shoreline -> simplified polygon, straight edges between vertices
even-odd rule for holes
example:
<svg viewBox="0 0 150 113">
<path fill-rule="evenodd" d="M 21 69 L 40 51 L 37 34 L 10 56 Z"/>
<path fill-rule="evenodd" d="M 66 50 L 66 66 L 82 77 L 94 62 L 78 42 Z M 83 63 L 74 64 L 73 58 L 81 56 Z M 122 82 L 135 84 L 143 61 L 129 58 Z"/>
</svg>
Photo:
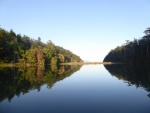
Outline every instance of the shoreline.
<svg viewBox="0 0 150 113">
<path fill-rule="evenodd" d="M 116 64 L 112 62 L 72 62 L 70 63 L 60 63 L 60 65 L 91 65 L 104 64 Z"/>
<path fill-rule="evenodd" d="M 69 63 L 61 63 L 58 65 L 92 65 L 105 64 L 103 65 L 107 64 L 105 65 L 109 64 L 107 65 L 112 64 L 117 64 L 113 62 L 71 62 Z M 25 67 L 34 66 L 39 66 L 34 64 L 35 65 L 31 64 L 26 63 L 28 64 L 24 63 L 0 63 L 0 67 Z"/>
</svg>

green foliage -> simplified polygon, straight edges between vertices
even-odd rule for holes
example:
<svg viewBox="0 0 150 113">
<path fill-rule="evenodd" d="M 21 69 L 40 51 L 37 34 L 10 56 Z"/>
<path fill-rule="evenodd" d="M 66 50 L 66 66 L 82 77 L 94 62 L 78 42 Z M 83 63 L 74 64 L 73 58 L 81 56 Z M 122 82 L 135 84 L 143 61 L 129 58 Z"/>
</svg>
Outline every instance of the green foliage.
<svg viewBox="0 0 150 113">
<path fill-rule="evenodd" d="M 52 57 L 51 60 L 51 65 L 57 65 L 57 61 L 58 63 L 57 58 L 58 57 Z"/>
<path fill-rule="evenodd" d="M 60 62 L 62 62 L 63 64 L 64 60 L 64 56 L 62 54 L 58 54 L 59 63 Z"/>
<path fill-rule="evenodd" d="M 59 46 L 56 46 L 56 50 L 57 54 L 62 54 L 64 57 L 64 62 L 68 63 L 69 62 L 83 62 L 81 58 L 78 56 L 74 54 L 70 51 L 69 50 L 65 50 L 65 49 Z"/>
<path fill-rule="evenodd" d="M 116 62 L 131 63 L 147 64 L 149 64 L 150 62 L 150 35 L 147 35 L 147 34 L 141 38 L 137 40 L 137 39 L 132 40 L 134 41 L 128 41 L 124 44 L 121 46 L 119 46 L 109 52 L 107 56 L 104 58 L 104 62 Z"/>
<path fill-rule="evenodd" d="M 26 54 L 26 59 L 27 63 L 34 64 L 38 63 L 37 62 L 37 58 L 36 49 L 29 49 L 31 50 L 27 50 L 25 54 Z"/>
<path fill-rule="evenodd" d="M 58 64 L 64 62 L 80 62 L 82 61 L 80 57 L 65 49 L 61 47 L 55 45 L 52 41 L 48 41 L 46 44 L 42 42 L 40 37 L 39 36 L 37 40 L 32 39 L 29 37 L 25 35 L 21 36 L 20 34 L 14 34 L 16 33 L 12 30 L 9 31 L 9 32 L 5 30 L 0 28 L 0 63 L 11 63 L 9 62 L 16 63 L 27 63 L 33 65 L 40 65 L 42 66 L 46 64 L 53 64 L 56 62 L 55 64 Z M 55 57 L 55 60 L 54 59 Z M 51 62 L 52 60 L 52 63 Z"/>
</svg>

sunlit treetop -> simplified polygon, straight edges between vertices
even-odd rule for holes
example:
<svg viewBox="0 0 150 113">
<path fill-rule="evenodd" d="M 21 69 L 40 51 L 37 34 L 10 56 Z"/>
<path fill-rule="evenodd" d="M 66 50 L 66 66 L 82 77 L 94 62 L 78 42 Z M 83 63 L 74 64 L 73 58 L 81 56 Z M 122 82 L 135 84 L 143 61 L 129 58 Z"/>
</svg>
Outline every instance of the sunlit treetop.
<svg viewBox="0 0 150 113">
<path fill-rule="evenodd" d="M 150 35 L 150 27 L 149 27 L 143 32 L 147 35 Z"/>
</svg>

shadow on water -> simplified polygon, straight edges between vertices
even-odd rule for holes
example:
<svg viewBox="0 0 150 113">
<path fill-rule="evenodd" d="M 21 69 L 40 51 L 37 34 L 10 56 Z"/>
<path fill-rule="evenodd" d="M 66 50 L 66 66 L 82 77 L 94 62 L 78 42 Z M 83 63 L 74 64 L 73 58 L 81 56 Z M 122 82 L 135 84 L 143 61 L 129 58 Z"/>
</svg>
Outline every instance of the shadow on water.
<svg viewBox="0 0 150 113">
<path fill-rule="evenodd" d="M 146 90 L 148 92 L 150 92 L 150 66 L 136 65 L 119 64 L 118 64 L 114 64 L 110 65 L 104 65 L 104 66 L 108 71 L 111 75 L 117 77 L 117 78 L 122 80 L 130 86 L 134 85 L 138 88 L 142 88 Z M 150 98 L 150 93 L 148 95 Z"/>
<path fill-rule="evenodd" d="M 29 92 L 31 90 L 37 89 L 39 92 L 42 85 L 46 84 L 48 88 L 50 88 L 57 82 L 66 78 L 67 77 L 71 76 L 73 73 L 79 70 L 80 70 L 81 66 L 72 66 L 68 65 L 56 67 L 55 65 L 53 66 L 48 66 L 44 68 L 40 67 L 35 67 L 17 68 L 7 68 L 9 67 L 2 68 L 1 66 L 0 71 L 0 92 L 1 90 L 0 97 L 0 102 L 1 102 L 6 99 L 8 99 L 10 102 L 15 95 L 19 97 L 21 95 L 19 94 L 24 94 Z"/>
</svg>

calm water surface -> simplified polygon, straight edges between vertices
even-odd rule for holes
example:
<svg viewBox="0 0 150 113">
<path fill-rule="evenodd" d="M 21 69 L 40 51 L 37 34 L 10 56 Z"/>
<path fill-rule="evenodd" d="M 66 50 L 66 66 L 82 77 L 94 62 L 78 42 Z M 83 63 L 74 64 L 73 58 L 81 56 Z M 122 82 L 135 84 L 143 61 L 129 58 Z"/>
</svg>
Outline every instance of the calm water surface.
<svg viewBox="0 0 150 113">
<path fill-rule="evenodd" d="M 106 66 L 106 68 L 102 65 L 85 65 L 79 68 L 74 71 L 72 67 L 68 69 L 73 71 L 70 71 L 61 73 L 57 71 L 57 74 L 53 71 L 46 72 L 42 71 L 38 72 L 32 73 L 33 71 L 18 71 L 19 69 L 9 71 L 12 73 L 8 73 L 9 70 L 0 73 L 0 86 L 1 90 L 0 99 L 0 113 L 150 113 L 150 108 L 149 87 L 149 80 L 147 81 L 141 80 L 140 77 L 135 78 L 136 72 L 128 71 L 127 68 L 120 69 L 114 66 Z M 5 80 L 7 77 L 9 80 Z"/>
</svg>

